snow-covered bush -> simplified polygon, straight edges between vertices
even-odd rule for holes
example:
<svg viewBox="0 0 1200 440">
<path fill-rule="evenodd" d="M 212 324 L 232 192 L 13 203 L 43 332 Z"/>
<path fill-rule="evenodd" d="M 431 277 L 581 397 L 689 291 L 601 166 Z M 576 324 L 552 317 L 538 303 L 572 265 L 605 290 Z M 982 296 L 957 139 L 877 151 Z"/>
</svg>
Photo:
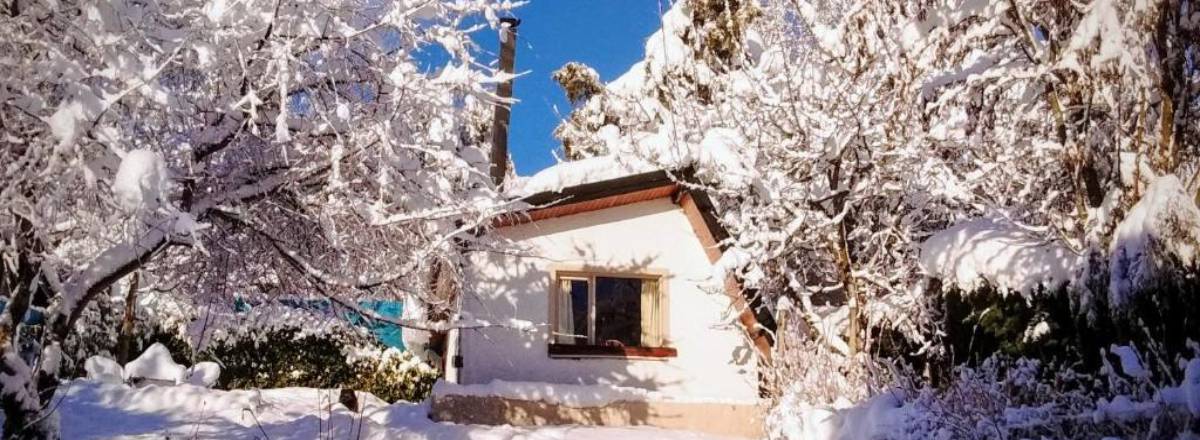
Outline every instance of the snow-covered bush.
<svg viewBox="0 0 1200 440">
<path fill-rule="evenodd" d="M 223 389 L 299 387 L 328 388 L 346 388 L 369 392 L 388 401 L 404 400 L 418 401 L 427 396 L 439 372 L 414 357 L 411 353 L 381 347 L 368 335 L 355 331 L 336 331 L 320 333 L 312 333 L 296 327 L 279 327 L 255 333 L 232 334 L 210 342 L 206 348 L 197 354 L 197 358 L 210 360 L 221 365 L 222 371 L 216 386 Z"/>
<path fill-rule="evenodd" d="M 336 387 L 348 378 L 347 360 L 343 348 L 358 341 L 352 341 L 355 335 L 342 333 L 330 334 L 307 334 L 298 328 L 282 328 L 270 330 L 265 330 L 259 334 L 221 338 L 210 343 L 201 356 L 222 365 L 224 372 L 218 383 L 218 387 L 224 389 L 267 388 L 290 386 L 304 386 L 320 388 Z"/>
<path fill-rule="evenodd" d="M 220 376 L 221 370 L 219 365 L 213 362 L 199 362 L 187 369 L 185 373 L 183 382 L 193 385 L 205 387 L 211 387 L 216 384 Z"/>
<path fill-rule="evenodd" d="M 862 400 L 892 385 L 895 378 L 892 370 L 894 364 L 870 353 L 847 354 L 834 348 L 826 341 L 814 339 L 813 335 L 821 334 L 829 329 L 812 330 L 809 321 L 796 314 L 785 312 L 794 310 L 791 306 L 784 306 L 785 313 L 779 315 L 774 344 L 774 363 L 763 372 L 763 384 L 769 395 L 782 400 L 811 405 L 844 405 Z M 815 322 L 819 325 L 833 326 L 844 316 L 836 316 L 838 309 L 831 307 L 821 309 L 832 313 Z"/>
<path fill-rule="evenodd" d="M 909 376 L 898 382 L 897 386 L 856 403 L 845 401 L 814 405 L 803 399 L 785 397 L 769 416 L 769 437 L 775 439 L 847 440 L 852 439 L 1012 439 L 1035 438 L 1073 439 L 1122 438 L 1185 438 L 1200 420 L 1200 411 L 1191 410 L 1191 393 L 1200 392 L 1189 380 L 1200 373 L 1200 362 L 1182 358 L 1170 377 L 1152 377 L 1142 374 L 1142 365 L 1127 347 L 1114 347 L 1125 353 L 1099 374 L 1082 374 L 1061 365 L 1046 365 L 1036 360 L 993 357 L 975 367 L 958 367 L 953 380 L 943 388 L 931 387 L 919 377 Z"/>
<path fill-rule="evenodd" d="M 556 81 L 566 94 L 569 101 L 573 104 L 584 102 L 592 96 L 603 91 L 603 86 L 600 82 L 598 74 L 595 70 L 581 63 L 575 62 L 568 62 L 559 69 L 552 73 L 552 79 Z"/>
<path fill-rule="evenodd" d="M 193 307 L 172 292 L 148 292 L 140 296 L 136 305 L 130 352 L 135 356 L 154 346 L 161 346 L 177 362 L 202 367 L 196 371 L 189 369 L 182 381 L 228 389 L 261 388 L 295 386 L 360 389 L 389 400 L 421 400 L 428 392 L 438 372 L 409 354 L 381 348 L 372 333 L 362 326 L 353 324 L 323 299 L 290 297 L 238 309 L 237 302 L 231 305 L 214 302 L 205 307 Z M 112 358 L 117 346 L 124 299 L 118 297 L 89 304 L 67 343 L 63 361 L 69 368 L 68 377 L 91 375 L 86 363 L 77 358 L 98 354 Z M 207 361 L 211 361 L 220 373 L 214 376 Z"/>
<path fill-rule="evenodd" d="M 912 434 L 949 434 L 951 438 L 1099 438 L 1108 436 L 1126 438 L 1174 438 L 1190 429 L 1200 419 L 1200 415 L 1189 410 L 1186 401 L 1179 398 L 1190 388 L 1176 379 L 1189 368 L 1187 358 L 1181 358 L 1179 368 L 1173 368 L 1168 376 L 1150 377 L 1130 346 L 1118 346 L 1121 356 L 1106 356 L 1106 367 L 1096 374 L 1079 373 L 1068 367 L 1043 364 L 1035 360 L 1021 359 L 1006 361 L 1001 358 L 990 359 L 977 368 L 960 368 L 956 379 L 944 390 L 921 389 L 908 404 L 915 416 L 905 429 Z"/>
<path fill-rule="evenodd" d="M 406 401 L 418 402 L 423 400 L 429 396 L 435 383 L 440 375 L 438 371 L 408 352 L 402 352 L 390 347 L 361 350 L 349 359 L 354 376 L 341 387 L 369 392 L 387 402 Z"/>
<path fill-rule="evenodd" d="M 105 297 L 96 301 L 84 308 L 74 331 L 70 333 L 64 344 L 63 356 L 65 377 L 76 377 L 85 375 L 83 360 L 95 355 L 101 355 L 119 361 L 124 303 L 121 297 Z M 126 356 L 128 361 L 154 344 L 162 344 L 173 354 L 184 360 L 190 359 L 195 347 L 175 321 L 163 318 L 167 310 L 160 310 L 154 315 L 148 315 L 147 304 L 134 305 L 136 315 L 131 327 Z"/>
</svg>

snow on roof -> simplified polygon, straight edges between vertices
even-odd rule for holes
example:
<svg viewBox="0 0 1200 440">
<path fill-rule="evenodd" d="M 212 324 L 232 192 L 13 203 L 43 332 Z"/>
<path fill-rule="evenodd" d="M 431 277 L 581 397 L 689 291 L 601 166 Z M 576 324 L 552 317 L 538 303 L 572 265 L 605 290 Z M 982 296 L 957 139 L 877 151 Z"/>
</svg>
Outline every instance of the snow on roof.
<svg viewBox="0 0 1200 440">
<path fill-rule="evenodd" d="M 1177 177 L 1173 175 L 1166 175 L 1154 179 L 1141 199 L 1130 210 L 1115 230 L 1110 252 L 1110 271 L 1109 290 L 1110 304 L 1114 306 L 1120 305 L 1157 278 L 1162 263 L 1172 257 L 1185 266 L 1195 265 L 1200 246 L 1200 210 Z"/>
<path fill-rule="evenodd" d="M 1081 257 L 1056 241 L 1047 241 L 1010 222 L 999 219 L 982 218 L 961 222 L 932 236 L 920 245 L 919 265 L 928 275 L 938 277 L 951 284 L 968 291 L 981 287 L 985 282 L 995 287 L 1005 294 L 1009 291 L 1015 291 L 1027 296 L 1037 291 L 1039 284 L 1049 290 L 1060 288 L 1070 281 L 1082 261 Z"/>
<path fill-rule="evenodd" d="M 623 161 L 612 155 L 607 155 L 560 163 L 539 172 L 532 176 L 514 181 L 509 191 L 509 195 L 516 196 L 527 196 L 543 192 L 559 192 L 564 188 L 609 180 L 642 173 L 656 171 L 657 167 L 642 161 Z"/>
<path fill-rule="evenodd" d="M 725 188 L 740 188 L 746 185 L 751 175 L 749 168 L 742 161 L 737 151 L 744 146 L 745 140 L 734 130 L 719 128 L 709 129 L 698 143 L 674 139 L 668 126 L 655 133 L 644 132 L 622 135 L 617 127 L 607 124 L 596 133 L 604 142 L 610 154 L 560 163 L 526 178 L 518 178 L 509 183 L 508 196 L 522 197 L 544 192 L 558 192 L 568 187 L 605 181 L 638 174 L 662 170 L 678 170 L 692 166 L 699 176 L 709 176 L 721 181 Z"/>
</svg>

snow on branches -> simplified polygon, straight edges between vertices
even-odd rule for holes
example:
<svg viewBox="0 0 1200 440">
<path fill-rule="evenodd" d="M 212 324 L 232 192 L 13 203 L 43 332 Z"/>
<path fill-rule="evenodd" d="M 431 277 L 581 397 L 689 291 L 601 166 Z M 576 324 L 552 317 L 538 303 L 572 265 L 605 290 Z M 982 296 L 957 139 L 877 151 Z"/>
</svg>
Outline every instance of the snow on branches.
<svg viewBox="0 0 1200 440">
<path fill-rule="evenodd" d="M 639 160 L 669 168 L 680 166 L 678 150 L 699 158 L 713 129 L 734 133 L 719 149 L 735 160 L 685 161 L 717 197 L 722 221 L 733 235 L 727 244 L 746 257 L 739 274 L 773 306 L 779 297 L 789 297 L 811 332 L 829 332 L 823 305 L 849 308 L 829 344 L 866 349 L 867 327 L 896 329 L 921 348 L 935 332 L 927 278 L 946 277 L 949 283 L 984 281 L 1021 292 L 1069 285 L 1084 303 L 1109 289 L 1109 256 L 1125 216 L 1137 214 L 1134 204 L 1157 191 L 1148 187 L 1165 175 L 1179 180 L 1173 200 L 1182 201 L 1200 190 L 1196 144 L 1200 126 L 1188 122 L 1200 108 L 1196 67 L 1187 57 L 1199 50 L 1195 11 L 1188 3 L 1103 0 L 1080 3 L 1032 1 L 845 2 L 823 1 L 704 2 L 678 1 L 662 16 L 662 28 L 647 40 L 644 60 L 580 104 L 556 132 L 573 158 L 612 154 L 627 162 Z M 948 240 L 977 245 L 977 252 L 934 244 Z M 740 163 L 745 175 L 724 174 L 718 164 Z M 948 251 L 923 259 L 920 249 Z M 981 230 L 983 219 L 1005 219 Z M 1021 262 L 1037 267 L 1011 268 L 1005 264 Z M 734 38 L 734 46 L 708 38 Z M 995 250 L 1008 259 L 986 259 Z"/>
<path fill-rule="evenodd" d="M 485 86 L 503 74 L 478 67 L 466 20 L 478 15 L 495 27 L 498 16 L 521 2 L 460 2 L 316 0 L 45 2 L 7 1 L 0 28 L 6 36 L 0 47 L 0 240 L 3 286 L 10 299 L 8 326 L 18 326 L 30 301 L 50 308 L 47 350 L 64 340 L 86 306 L 132 271 L 152 272 L 150 289 L 168 291 L 194 303 L 231 302 L 233 297 L 308 292 L 351 301 L 359 296 L 417 296 L 439 313 L 435 319 L 450 319 L 453 301 L 434 289 L 432 279 L 457 277 L 457 247 L 475 238 L 469 231 L 485 222 L 502 201 L 488 180 L 479 127 L 495 98 Z M 429 45 L 439 45 L 451 53 L 447 64 L 428 74 L 414 55 Z M 58 363 L 44 352 L 40 369 L 53 376 Z M 12 328 L 6 328 L 4 353 L 13 353 Z M 13 396 L 21 383 L 5 381 L 4 395 Z M 379 218 L 412 217 L 407 221 L 380 223 Z M 411 323 L 437 329 L 449 324 Z"/>
</svg>

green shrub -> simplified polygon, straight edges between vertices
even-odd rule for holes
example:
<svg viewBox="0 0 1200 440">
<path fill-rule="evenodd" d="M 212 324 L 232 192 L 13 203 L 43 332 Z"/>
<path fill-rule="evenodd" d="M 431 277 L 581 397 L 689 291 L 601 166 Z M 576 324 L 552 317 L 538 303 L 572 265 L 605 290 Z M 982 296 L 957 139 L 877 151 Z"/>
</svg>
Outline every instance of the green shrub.
<svg viewBox="0 0 1200 440">
<path fill-rule="evenodd" d="M 948 355 L 941 366 L 944 372 L 957 365 L 975 366 L 997 354 L 1015 358 L 1034 358 L 1049 364 L 1061 364 L 1086 372 L 1097 372 L 1104 364 L 1103 354 L 1113 345 L 1131 345 L 1155 359 L 1146 366 L 1160 374 L 1168 374 L 1163 367 L 1176 364 L 1177 359 L 1194 356 L 1193 341 L 1200 341 L 1200 295 L 1200 269 L 1179 270 L 1177 276 L 1146 287 L 1127 303 L 1113 308 L 1103 296 L 1084 304 L 1072 290 L 1065 288 L 1054 291 L 1040 291 L 1026 298 L 1014 293 L 1004 295 L 986 286 L 968 294 L 952 289 L 941 296 L 945 335 L 942 339 Z"/>
<path fill-rule="evenodd" d="M 409 353 L 391 349 L 385 349 L 377 352 L 373 357 L 361 358 L 352 362 L 353 378 L 342 387 L 369 392 L 388 402 L 402 401 L 421 401 L 430 395 L 434 383 L 438 376 L 436 371 L 417 359 Z"/>
<path fill-rule="evenodd" d="M 198 356 L 199 360 L 210 360 L 221 364 L 222 371 L 216 387 L 224 389 L 297 387 L 328 388 L 348 388 L 371 393 L 389 402 L 398 400 L 421 401 L 428 395 L 437 376 L 437 372 L 414 358 L 410 353 L 385 349 L 369 338 L 339 333 L 315 334 L 303 334 L 300 329 L 285 328 L 266 331 L 255 336 L 250 334 L 219 340 L 211 344 Z M 347 351 L 355 351 L 355 355 L 347 356 Z"/>
<path fill-rule="evenodd" d="M 964 362 L 973 366 L 997 353 L 1015 358 L 1029 357 L 1052 361 L 1075 361 L 1085 355 L 1077 351 L 1083 347 L 1078 342 L 1077 315 L 1073 313 L 1070 299 L 1065 289 L 1051 292 L 1039 291 L 1027 299 L 1016 292 L 1004 295 L 988 285 L 968 294 L 955 289 L 947 292 L 943 298 L 943 312 L 948 352 L 953 358 L 955 365 Z"/>
</svg>

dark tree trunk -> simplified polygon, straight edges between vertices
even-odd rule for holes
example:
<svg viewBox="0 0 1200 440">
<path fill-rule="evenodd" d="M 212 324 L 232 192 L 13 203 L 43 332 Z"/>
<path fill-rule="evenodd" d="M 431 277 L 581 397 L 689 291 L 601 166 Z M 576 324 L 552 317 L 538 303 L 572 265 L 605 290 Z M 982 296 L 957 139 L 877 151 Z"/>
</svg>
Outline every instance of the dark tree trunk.
<svg viewBox="0 0 1200 440">
<path fill-rule="evenodd" d="M 137 294 L 140 278 L 136 272 L 131 277 L 130 285 L 125 298 L 122 321 L 117 343 L 117 347 L 116 352 L 117 362 L 123 365 L 131 360 L 131 354 L 134 348 L 133 345 L 135 336 L 134 330 Z"/>
<path fill-rule="evenodd" d="M 0 327 L 0 376 L 6 384 L 24 383 L 31 385 L 31 373 L 28 365 L 20 356 L 20 330 L 32 299 L 40 285 L 40 268 L 35 256 L 42 252 L 43 244 L 36 236 L 33 223 L 21 215 L 16 215 L 18 233 L 13 244 L 18 253 L 14 268 L 0 261 L 0 286 L 8 300 L 5 310 L 8 325 Z M 0 409 L 4 411 L 3 435 L 4 439 L 45 439 L 54 437 L 49 428 L 41 423 L 41 416 L 37 406 L 31 403 L 38 400 L 34 390 L 28 386 L 22 389 L 6 388 L 0 391 Z"/>
</svg>

